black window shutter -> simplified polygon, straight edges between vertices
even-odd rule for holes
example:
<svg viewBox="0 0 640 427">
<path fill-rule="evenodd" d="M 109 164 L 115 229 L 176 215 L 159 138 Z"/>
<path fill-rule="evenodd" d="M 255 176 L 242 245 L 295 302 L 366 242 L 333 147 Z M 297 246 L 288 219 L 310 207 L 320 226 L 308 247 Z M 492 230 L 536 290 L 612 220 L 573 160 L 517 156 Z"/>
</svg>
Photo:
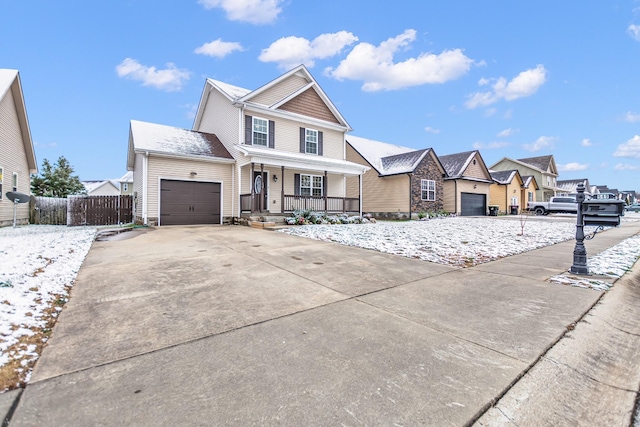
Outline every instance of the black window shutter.
<svg viewBox="0 0 640 427">
<path fill-rule="evenodd" d="M 323 133 L 322 131 L 318 131 L 318 155 L 322 156 L 323 154 Z"/>
<path fill-rule="evenodd" d="M 300 189 L 300 182 L 301 182 L 300 178 L 300 174 L 294 174 L 294 195 L 295 195 L 299 196 L 301 192 Z"/>
<path fill-rule="evenodd" d="M 275 122 L 269 119 L 268 143 L 268 147 L 271 148 L 275 148 Z"/>
<path fill-rule="evenodd" d="M 252 116 L 246 115 L 245 118 L 245 144 L 252 144 Z"/>
<path fill-rule="evenodd" d="M 322 182 L 323 197 L 324 196 L 328 195 L 327 194 L 326 181 L 324 175 L 322 178 L 321 176 Z"/>
<path fill-rule="evenodd" d="M 300 127 L 300 151 L 301 153 L 305 153 L 305 128 Z"/>
</svg>

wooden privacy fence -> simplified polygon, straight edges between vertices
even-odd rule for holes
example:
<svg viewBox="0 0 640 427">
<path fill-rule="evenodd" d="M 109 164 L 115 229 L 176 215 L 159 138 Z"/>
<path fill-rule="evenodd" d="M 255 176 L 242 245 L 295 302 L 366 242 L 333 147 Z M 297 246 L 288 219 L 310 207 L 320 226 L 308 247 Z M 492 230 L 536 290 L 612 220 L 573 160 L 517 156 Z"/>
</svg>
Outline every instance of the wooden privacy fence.
<svg viewBox="0 0 640 427">
<path fill-rule="evenodd" d="M 32 197 L 32 203 L 30 219 L 32 224 L 44 224 L 78 226 L 83 225 L 114 225 L 131 223 L 133 219 L 133 199 L 131 195 L 121 195 L 119 196 L 70 196 L 66 198 Z"/>
<path fill-rule="evenodd" d="M 37 196 L 31 196 L 30 201 L 30 223 L 33 224 L 60 225 L 67 225 L 67 198 L 60 198 Z"/>
<path fill-rule="evenodd" d="M 133 218 L 132 212 L 133 202 L 132 196 L 128 195 L 122 195 L 118 196 L 70 196 L 67 200 L 68 205 L 67 224 L 71 226 L 78 225 L 113 225 L 131 223 Z"/>
</svg>

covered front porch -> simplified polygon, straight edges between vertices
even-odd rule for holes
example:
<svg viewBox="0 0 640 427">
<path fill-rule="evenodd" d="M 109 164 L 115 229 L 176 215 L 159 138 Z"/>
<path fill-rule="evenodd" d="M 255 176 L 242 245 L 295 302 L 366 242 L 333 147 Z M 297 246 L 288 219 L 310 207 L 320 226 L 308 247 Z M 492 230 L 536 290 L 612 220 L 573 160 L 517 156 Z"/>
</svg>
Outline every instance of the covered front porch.
<svg viewBox="0 0 640 427">
<path fill-rule="evenodd" d="M 239 216 L 266 215 L 286 215 L 298 210 L 309 210 L 333 214 L 342 213 L 361 216 L 361 177 L 367 167 L 350 162 L 314 156 L 269 151 L 252 147 L 244 150 L 252 151 L 246 155 L 253 160 L 239 167 L 240 192 L 239 197 Z M 347 189 L 347 176 L 359 176 L 357 188 Z"/>
</svg>

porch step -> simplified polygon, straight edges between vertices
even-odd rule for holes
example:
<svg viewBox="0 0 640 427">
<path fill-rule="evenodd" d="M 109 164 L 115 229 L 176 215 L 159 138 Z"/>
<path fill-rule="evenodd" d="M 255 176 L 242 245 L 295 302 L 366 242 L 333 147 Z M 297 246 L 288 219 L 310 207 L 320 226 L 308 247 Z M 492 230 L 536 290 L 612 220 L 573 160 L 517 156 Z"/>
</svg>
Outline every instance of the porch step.
<svg viewBox="0 0 640 427">
<path fill-rule="evenodd" d="M 249 221 L 249 226 L 253 228 L 261 228 L 270 229 L 275 227 L 275 222 L 269 221 Z"/>
</svg>

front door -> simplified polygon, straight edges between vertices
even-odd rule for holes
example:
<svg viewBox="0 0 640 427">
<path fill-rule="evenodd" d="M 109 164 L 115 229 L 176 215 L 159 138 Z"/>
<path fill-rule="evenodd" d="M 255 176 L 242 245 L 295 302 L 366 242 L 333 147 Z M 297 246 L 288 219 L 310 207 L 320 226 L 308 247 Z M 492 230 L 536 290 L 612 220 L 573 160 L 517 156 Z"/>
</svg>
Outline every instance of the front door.
<svg viewBox="0 0 640 427">
<path fill-rule="evenodd" d="M 253 205 L 253 212 L 259 212 L 268 210 L 267 197 L 267 173 L 254 172 L 253 181 L 254 200 Z"/>
</svg>

